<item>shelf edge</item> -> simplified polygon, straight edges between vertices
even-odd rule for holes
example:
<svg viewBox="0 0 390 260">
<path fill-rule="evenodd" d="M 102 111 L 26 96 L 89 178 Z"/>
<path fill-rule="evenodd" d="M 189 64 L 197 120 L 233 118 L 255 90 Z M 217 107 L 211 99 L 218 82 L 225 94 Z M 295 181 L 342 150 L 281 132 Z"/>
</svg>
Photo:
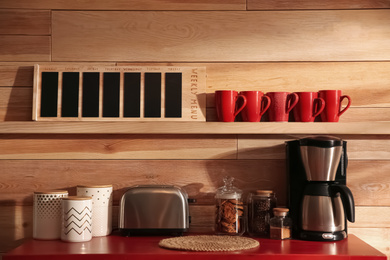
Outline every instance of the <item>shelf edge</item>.
<svg viewBox="0 0 390 260">
<path fill-rule="evenodd" d="M 258 123 L 238 122 L 227 123 L 215 122 L 60 122 L 10 121 L 0 123 L 0 134 L 340 134 L 363 135 L 386 135 L 390 134 L 390 122 L 362 122 L 340 123 L 327 123 L 317 122 L 313 123 L 279 122 L 262 122 Z"/>
</svg>

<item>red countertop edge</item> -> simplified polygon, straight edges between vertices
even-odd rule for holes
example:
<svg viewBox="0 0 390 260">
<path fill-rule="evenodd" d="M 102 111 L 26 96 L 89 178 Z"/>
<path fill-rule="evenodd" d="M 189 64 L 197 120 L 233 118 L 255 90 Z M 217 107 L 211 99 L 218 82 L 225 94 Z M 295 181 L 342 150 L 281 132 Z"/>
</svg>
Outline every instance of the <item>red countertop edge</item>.
<svg viewBox="0 0 390 260">
<path fill-rule="evenodd" d="M 229 252 L 194 252 L 164 249 L 158 246 L 158 242 L 165 237 L 148 236 L 142 237 L 123 237 L 116 234 L 105 237 L 96 237 L 87 242 L 73 243 L 69 243 L 58 240 L 53 240 L 47 241 L 30 239 L 15 249 L 3 255 L 3 260 L 34 260 L 38 259 L 42 260 L 51 259 L 68 260 L 91 259 L 95 260 L 106 259 L 125 260 L 129 259 L 134 260 L 146 260 L 157 259 L 161 260 L 190 259 L 214 260 L 223 259 L 236 259 L 243 260 L 250 259 L 279 260 L 286 259 L 290 260 L 307 259 L 323 260 L 328 259 L 375 260 L 387 260 L 387 256 L 353 235 L 342 241 L 332 242 L 319 242 L 296 240 L 277 240 L 254 238 L 260 242 L 260 246 L 254 249 Z"/>
</svg>

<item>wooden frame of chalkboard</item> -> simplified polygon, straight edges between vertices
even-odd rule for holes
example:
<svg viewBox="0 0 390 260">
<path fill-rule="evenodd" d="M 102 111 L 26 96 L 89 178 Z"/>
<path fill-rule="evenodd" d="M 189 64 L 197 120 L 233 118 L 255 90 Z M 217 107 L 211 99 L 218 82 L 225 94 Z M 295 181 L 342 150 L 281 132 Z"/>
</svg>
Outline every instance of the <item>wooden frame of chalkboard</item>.
<svg viewBox="0 0 390 260">
<path fill-rule="evenodd" d="M 202 67 L 150 66 L 113 66 L 91 65 L 42 65 L 36 64 L 34 70 L 33 114 L 32 119 L 38 121 L 160 121 L 206 121 L 206 69 Z"/>
</svg>

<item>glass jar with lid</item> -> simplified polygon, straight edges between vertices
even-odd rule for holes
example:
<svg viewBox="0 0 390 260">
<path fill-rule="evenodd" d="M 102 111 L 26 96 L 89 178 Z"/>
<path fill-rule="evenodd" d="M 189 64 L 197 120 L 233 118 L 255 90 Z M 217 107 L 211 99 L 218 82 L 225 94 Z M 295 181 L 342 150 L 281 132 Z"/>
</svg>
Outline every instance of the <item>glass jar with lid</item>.
<svg viewBox="0 0 390 260">
<path fill-rule="evenodd" d="M 215 230 L 216 234 L 223 235 L 242 235 L 245 231 L 244 206 L 242 199 L 242 191 L 233 186 L 234 177 L 226 177 L 222 180 L 224 181 L 224 185 L 217 190 L 215 198 L 216 200 L 216 213 Z"/>
<path fill-rule="evenodd" d="M 292 223 L 292 220 L 287 216 L 289 212 L 288 208 L 273 208 L 274 216 L 270 221 L 270 238 L 273 239 L 282 239 L 280 240 L 292 238 L 291 237 Z"/>
<path fill-rule="evenodd" d="M 250 193 L 248 197 L 248 232 L 251 236 L 264 237 L 269 237 L 269 231 L 270 233 L 269 225 L 269 221 L 273 216 L 273 208 L 275 208 L 277 203 L 275 193 L 271 190 L 257 190 L 256 193 Z"/>
</svg>

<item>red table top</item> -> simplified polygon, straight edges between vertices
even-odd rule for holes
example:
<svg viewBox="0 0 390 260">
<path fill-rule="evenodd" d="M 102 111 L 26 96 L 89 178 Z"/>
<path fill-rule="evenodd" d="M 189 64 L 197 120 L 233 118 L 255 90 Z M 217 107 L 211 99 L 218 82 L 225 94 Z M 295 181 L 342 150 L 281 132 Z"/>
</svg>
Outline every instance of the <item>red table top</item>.
<svg viewBox="0 0 390 260">
<path fill-rule="evenodd" d="M 95 237 L 90 242 L 71 243 L 63 242 L 59 240 L 45 241 L 31 239 L 19 247 L 11 251 L 3 256 L 3 260 L 68 259 L 74 260 L 83 259 L 112 259 L 119 260 L 123 259 L 142 260 L 157 259 L 161 260 L 190 259 L 200 259 L 204 260 L 211 259 L 215 260 L 220 259 L 262 259 L 271 260 L 286 259 L 290 260 L 303 259 L 342 259 L 365 260 L 369 259 L 386 260 L 386 256 L 377 250 L 353 235 L 342 241 L 334 242 L 319 242 L 295 240 L 286 240 L 256 239 L 261 243 L 258 248 L 248 250 L 229 252 L 193 252 L 163 249 L 158 246 L 158 242 L 165 237 L 153 237 L 149 236 L 141 237 L 124 237 L 117 235 L 111 235 L 106 237 Z"/>
</svg>

